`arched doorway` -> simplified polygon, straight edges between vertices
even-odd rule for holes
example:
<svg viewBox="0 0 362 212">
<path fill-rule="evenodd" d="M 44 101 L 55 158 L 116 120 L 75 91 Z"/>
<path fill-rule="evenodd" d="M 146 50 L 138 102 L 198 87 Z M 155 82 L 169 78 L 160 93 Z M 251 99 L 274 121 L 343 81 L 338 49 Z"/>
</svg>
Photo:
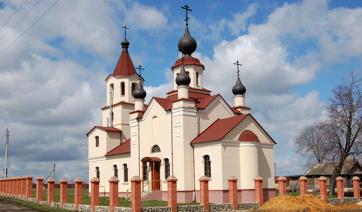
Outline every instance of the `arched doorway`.
<svg viewBox="0 0 362 212">
<path fill-rule="evenodd" d="M 151 173 L 151 189 L 152 191 L 156 191 L 160 190 L 160 171 L 161 159 L 157 157 L 145 157 L 141 160 L 142 164 L 142 176 L 143 182 L 149 180 L 148 177 L 148 168 L 150 169 Z"/>
</svg>

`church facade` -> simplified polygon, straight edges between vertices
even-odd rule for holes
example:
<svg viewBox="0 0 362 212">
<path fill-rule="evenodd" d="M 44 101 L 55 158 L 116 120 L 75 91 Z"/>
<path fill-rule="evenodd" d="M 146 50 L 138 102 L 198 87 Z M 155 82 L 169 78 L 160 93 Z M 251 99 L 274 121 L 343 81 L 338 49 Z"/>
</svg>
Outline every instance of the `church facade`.
<svg viewBox="0 0 362 212">
<path fill-rule="evenodd" d="M 107 194 L 109 190 L 109 179 L 113 176 L 119 177 L 119 191 L 121 196 L 129 196 L 131 187 L 130 178 L 139 175 L 142 179 L 142 189 L 144 198 L 155 199 L 167 199 L 167 178 L 173 176 L 177 178 L 178 202 L 188 202 L 198 200 L 199 178 L 203 176 L 209 177 L 210 201 L 216 203 L 228 202 L 228 188 L 227 179 L 232 176 L 238 178 L 238 189 L 240 202 L 255 202 L 254 185 L 254 178 L 260 175 L 264 180 L 264 195 L 266 199 L 275 196 L 274 146 L 276 143 L 272 138 L 251 114 L 251 109 L 245 105 L 246 89 L 237 74 L 235 86 L 229 88 L 234 93 L 234 101 L 231 106 L 220 94 L 214 94 L 203 86 L 203 75 L 207 73 L 207 69 L 198 58 L 191 56 L 197 46 L 195 39 L 191 36 L 186 23 L 185 32 L 179 41 L 178 47 L 183 56 L 175 61 L 172 67 L 174 86 L 164 97 L 153 97 L 146 106 L 145 102 L 146 92 L 143 87 L 143 79 L 136 71 L 128 51 L 130 42 L 125 38 L 122 42 L 122 52 L 114 71 L 105 80 L 107 89 L 106 103 L 102 109 L 102 125 L 93 127 L 87 134 L 88 141 L 89 179 L 96 177 L 100 179 L 100 194 Z"/>
</svg>

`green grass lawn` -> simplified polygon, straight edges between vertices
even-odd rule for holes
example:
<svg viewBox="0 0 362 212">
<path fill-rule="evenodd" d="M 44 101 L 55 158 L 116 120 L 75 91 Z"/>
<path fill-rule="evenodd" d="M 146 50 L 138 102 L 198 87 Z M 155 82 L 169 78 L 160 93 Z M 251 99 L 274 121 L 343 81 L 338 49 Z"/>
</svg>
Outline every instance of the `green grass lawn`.
<svg viewBox="0 0 362 212">
<path fill-rule="evenodd" d="M 5 199 L 7 201 L 5 202 L 13 203 L 17 205 L 24 206 L 24 207 L 34 209 L 38 211 L 51 212 L 67 212 L 70 210 L 66 210 L 57 208 L 52 208 L 45 205 L 42 205 L 31 202 L 18 199 L 14 198 L 2 197 L 0 197 L 1 199 Z"/>
<path fill-rule="evenodd" d="M 167 202 L 166 201 L 154 200 L 144 200 L 146 201 L 142 201 L 142 207 L 150 207 L 163 206 L 167 206 Z M 131 200 L 123 197 L 119 197 L 119 206 L 122 207 L 131 207 Z M 91 201 L 88 193 L 88 189 L 83 189 L 82 202 L 84 204 L 90 204 Z M 74 203 L 74 189 L 72 188 L 68 188 L 68 202 L 70 203 Z M 107 197 L 100 197 L 99 204 L 99 205 L 104 206 L 108 206 L 109 204 L 109 198 Z M 55 202 L 60 202 L 60 189 L 56 187 L 55 192 Z M 47 189 L 43 189 L 43 200 L 46 201 L 47 199 Z M 32 195 L 35 199 L 36 195 L 36 189 L 33 189 L 33 195 Z"/>
</svg>

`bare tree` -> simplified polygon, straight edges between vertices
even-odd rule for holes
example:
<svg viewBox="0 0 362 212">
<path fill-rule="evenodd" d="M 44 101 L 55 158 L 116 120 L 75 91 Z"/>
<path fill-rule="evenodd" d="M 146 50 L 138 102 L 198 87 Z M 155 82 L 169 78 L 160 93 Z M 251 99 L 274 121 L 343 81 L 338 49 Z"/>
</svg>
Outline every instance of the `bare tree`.
<svg viewBox="0 0 362 212">
<path fill-rule="evenodd" d="M 328 132 L 328 139 L 337 149 L 335 157 L 336 165 L 332 176 L 331 191 L 334 189 L 334 178 L 340 175 L 344 164 L 347 158 L 353 154 L 360 154 L 362 146 L 362 91 L 360 85 L 361 80 L 357 74 L 352 72 L 346 82 L 340 85 L 333 90 L 333 95 L 328 106 L 328 120 L 326 124 Z"/>
<path fill-rule="evenodd" d="M 327 131 L 325 124 L 321 122 L 315 123 L 309 126 L 306 126 L 299 135 L 296 140 L 297 148 L 298 152 L 302 152 L 309 153 L 313 162 L 321 163 L 329 160 L 332 156 L 335 151 L 333 151 L 334 147 L 331 142 L 328 141 L 327 136 L 328 138 Z"/>
</svg>

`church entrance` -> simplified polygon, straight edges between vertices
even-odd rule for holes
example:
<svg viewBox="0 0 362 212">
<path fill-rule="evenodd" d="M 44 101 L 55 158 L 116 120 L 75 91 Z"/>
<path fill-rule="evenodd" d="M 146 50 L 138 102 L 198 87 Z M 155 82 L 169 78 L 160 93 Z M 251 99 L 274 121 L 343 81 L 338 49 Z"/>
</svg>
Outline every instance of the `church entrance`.
<svg viewBox="0 0 362 212">
<path fill-rule="evenodd" d="M 154 157 L 146 157 L 141 160 L 142 164 L 142 170 L 143 188 L 148 188 L 148 190 L 155 191 L 161 190 L 160 189 L 160 168 L 161 162 L 160 158 Z"/>
</svg>

